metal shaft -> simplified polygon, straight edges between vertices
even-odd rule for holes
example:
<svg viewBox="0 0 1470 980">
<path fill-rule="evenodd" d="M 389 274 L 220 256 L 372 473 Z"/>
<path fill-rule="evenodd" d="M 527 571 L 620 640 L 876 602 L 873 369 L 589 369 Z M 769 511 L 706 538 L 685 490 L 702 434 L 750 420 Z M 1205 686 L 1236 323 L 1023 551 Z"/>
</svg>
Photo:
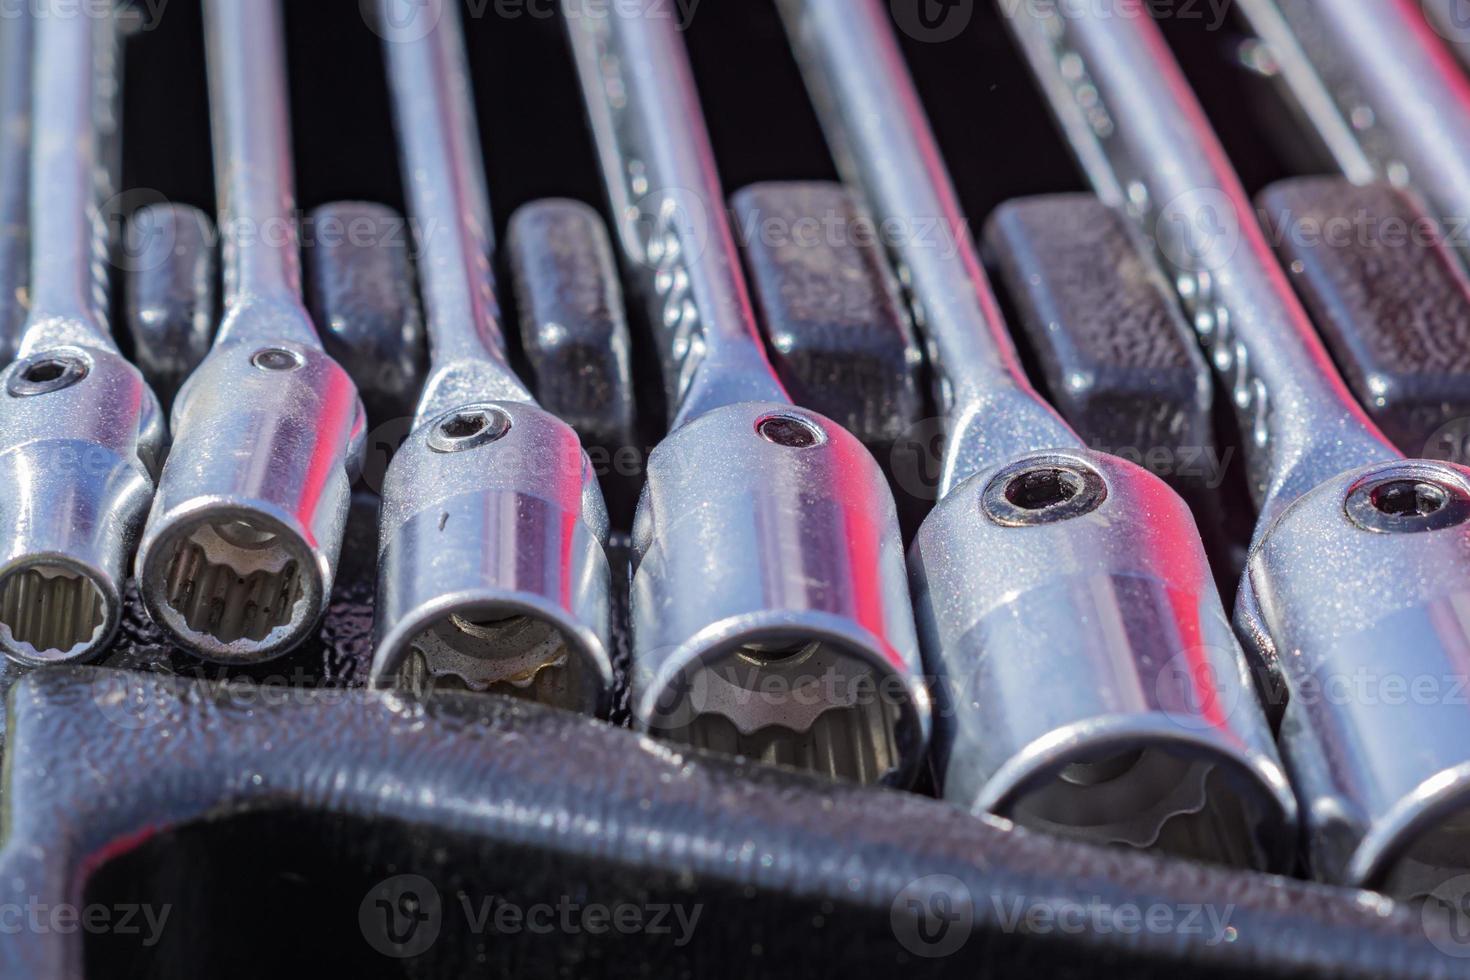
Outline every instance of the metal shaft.
<svg viewBox="0 0 1470 980">
<path fill-rule="evenodd" d="M 0 357 L 7 361 L 15 356 L 26 313 L 23 293 L 29 282 L 29 190 L 32 108 L 32 59 L 34 20 L 26 12 L 0 20 Z"/>
<path fill-rule="evenodd" d="M 1274 514 L 1329 476 L 1370 463 L 1400 457 L 1352 398 L 1269 249 L 1241 185 L 1158 30 L 1144 12 L 1135 16 L 1043 15 L 1025 6 L 1005 15 L 1099 196 L 1126 210 L 1180 293 L 1216 371 L 1227 386 L 1245 438 L 1252 490 L 1264 514 Z"/>
<path fill-rule="evenodd" d="M 634 269 L 635 287 L 658 338 L 674 428 L 713 409 L 743 401 L 787 402 L 788 398 L 765 357 L 724 206 L 724 199 L 682 39 L 671 23 L 655 11 L 646 16 L 592 16 L 580 9 L 584 0 L 562 0 L 568 16 L 571 41 L 622 246 Z"/>
<path fill-rule="evenodd" d="M 477 127 L 470 98 L 470 83 L 457 11 L 449 6 L 436 7 L 436 28 L 418 38 L 415 0 L 384 0 L 380 18 L 386 38 L 385 51 L 418 250 L 418 273 L 435 369 L 419 411 L 419 423 L 469 400 L 530 401 L 532 396 L 507 363 L 490 259 L 493 228 Z M 456 364 L 473 375 L 473 389 L 466 389 L 467 378 L 445 379 L 445 372 Z"/>
<path fill-rule="evenodd" d="M 829 141 L 849 183 L 864 190 L 875 213 L 902 226 L 891 249 L 902 270 L 916 318 L 936 355 L 934 366 L 940 374 L 941 411 L 949 422 L 940 494 L 941 498 L 980 470 L 1040 449 L 1082 448 L 1082 442 L 1029 385 L 977 254 L 968 220 L 962 212 L 930 128 L 880 10 L 865 1 L 839 11 L 834 4 L 786 2 L 781 5 L 811 67 L 808 84 L 826 120 Z"/>
<path fill-rule="evenodd" d="M 256 301 L 299 305 L 301 301 L 301 265 L 292 169 L 281 8 L 275 0 L 209 0 L 204 5 L 208 73 L 223 262 L 224 300 L 227 311 Z M 243 330 L 320 348 L 320 339 L 297 318 L 273 318 L 268 325 L 258 320 L 226 317 L 215 342 L 235 341 Z"/>
<path fill-rule="evenodd" d="M 117 138 L 117 25 L 112 17 L 70 17 L 53 10 L 39 20 L 36 33 L 31 233 L 31 308 L 22 343 L 22 354 L 61 344 L 83 344 L 115 350 L 107 319 L 108 230 L 100 214 L 113 182 L 106 143 Z"/>
<path fill-rule="evenodd" d="M 1412 0 L 1345 0 L 1329 3 L 1295 0 L 1242 0 L 1238 7 L 1268 48 L 1283 80 L 1313 127 L 1323 135 L 1345 175 L 1358 183 L 1379 179 L 1414 188 L 1426 198 L 1438 216 L 1449 221 L 1470 219 L 1470 80 L 1426 19 L 1427 7 Z"/>
</svg>

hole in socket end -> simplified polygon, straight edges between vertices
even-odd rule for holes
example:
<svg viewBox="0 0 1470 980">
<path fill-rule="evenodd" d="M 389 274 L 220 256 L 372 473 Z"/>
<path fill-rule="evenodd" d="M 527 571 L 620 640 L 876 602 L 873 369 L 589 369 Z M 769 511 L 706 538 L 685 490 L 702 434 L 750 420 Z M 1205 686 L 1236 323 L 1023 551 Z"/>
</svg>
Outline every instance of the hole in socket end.
<svg viewBox="0 0 1470 980">
<path fill-rule="evenodd" d="M 21 362 L 11 373 L 7 382 L 7 392 L 13 397 L 30 397 L 64 389 L 77 383 L 87 376 L 89 369 L 89 362 L 79 354 L 53 352 L 36 355 Z"/>
<path fill-rule="evenodd" d="M 1345 506 L 1348 517 L 1361 528 L 1378 533 L 1413 533 L 1445 529 L 1470 521 L 1470 493 L 1456 481 L 1437 478 L 1433 475 L 1409 472 L 1401 475 L 1387 475 L 1362 482 L 1350 492 Z"/>
<path fill-rule="evenodd" d="M 510 416 L 501 409 L 494 406 L 473 406 L 448 412 L 433 423 L 428 439 L 429 449 L 444 453 L 459 452 L 485 445 L 503 438 L 510 430 L 513 424 Z"/>
<path fill-rule="evenodd" d="M 1009 526 L 1032 526 L 1053 523 L 1081 516 L 1097 509 L 1107 497 L 1106 483 L 1098 472 L 1080 461 L 1060 456 L 1022 461 L 1004 470 L 989 483 L 982 497 L 982 508 L 993 521 Z"/>
<path fill-rule="evenodd" d="M 756 431 L 767 442 L 789 448 L 810 448 L 826 442 L 826 432 L 814 422 L 801 416 L 792 414 L 768 415 L 757 422 Z"/>
<path fill-rule="evenodd" d="M 304 362 L 300 355 L 292 351 L 282 348 L 264 348 L 257 351 L 252 358 L 252 364 L 258 369 L 275 372 L 282 372 L 295 370 L 303 366 Z"/>
</svg>

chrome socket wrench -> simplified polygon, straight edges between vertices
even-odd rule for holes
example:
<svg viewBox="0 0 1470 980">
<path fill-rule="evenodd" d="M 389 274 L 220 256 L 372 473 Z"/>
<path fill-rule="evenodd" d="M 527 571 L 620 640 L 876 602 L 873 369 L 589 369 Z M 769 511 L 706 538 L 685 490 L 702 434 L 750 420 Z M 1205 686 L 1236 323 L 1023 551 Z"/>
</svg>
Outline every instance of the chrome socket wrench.
<svg viewBox="0 0 1470 980">
<path fill-rule="evenodd" d="M 303 303 L 289 140 L 281 16 L 277 0 L 206 0 L 205 26 L 223 252 L 225 314 L 211 351 L 178 393 L 172 412 L 174 440 L 137 558 L 136 572 L 146 609 L 170 639 L 206 659 L 223 663 L 258 663 L 288 651 L 313 633 L 330 599 L 349 504 L 350 486 L 365 439 L 365 414 L 350 376 L 326 354 Z"/>
<path fill-rule="evenodd" d="M 1235 616 L 1240 637 L 1282 672 L 1289 695 L 1279 738 L 1303 807 L 1314 874 L 1332 881 L 1415 896 L 1470 868 L 1470 838 L 1454 815 L 1470 804 L 1470 712 L 1460 691 L 1470 659 L 1470 470 L 1444 463 L 1403 459 L 1352 400 L 1271 253 L 1246 196 L 1157 28 L 1147 16 L 1105 16 L 1074 10 L 1064 13 L 1020 11 L 1008 20 L 1098 194 L 1127 212 L 1173 282 L 1238 413 L 1260 515 Z"/>
<path fill-rule="evenodd" d="M 986 279 L 952 186 L 882 6 L 874 0 L 785 0 L 779 5 L 840 168 L 886 228 L 901 232 L 887 235 L 938 374 L 946 430 L 939 504 L 918 532 L 909 560 L 923 648 L 931 672 L 938 675 L 936 745 L 946 799 L 1032 827 L 1100 841 L 1261 867 L 1284 868 L 1293 850 L 1296 805 L 1218 594 L 1196 526 L 1185 503 L 1159 478 L 1126 460 L 1089 450 L 1029 385 Z"/>
<path fill-rule="evenodd" d="M 607 710 L 613 678 L 609 647 L 611 569 L 604 551 L 609 521 L 594 471 L 573 428 L 540 407 L 507 363 L 490 267 L 490 212 L 458 13 L 450 3 L 381 0 L 380 17 L 432 351 L 432 364 L 410 436 L 394 458 L 384 480 L 373 678 L 387 682 L 406 670 L 412 688 L 439 683 L 517 695 L 575 710 L 599 712 Z"/>
<path fill-rule="evenodd" d="M 911 781 L 926 750 L 930 721 L 929 697 L 923 684 L 894 502 L 879 466 L 857 439 L 829 419 L 793 405 L 766 359 L 743 278 L 687 57 L 674 23 L 659 3 L 610 12 L 579 9 L 584 0 L 563 0 L 570 35 L 632 293 L 644 308 L 659 349 L 672 417 L 670 432 L 651 454 L 635 523 L 632 610 L 634 627 L 633 710 L 636 724 L 682 742 L 860 781 L 900 785 Z"/>
<path fill-rule="evenodd" d="M 157 466 L 166 440 L 164 412 L 140 373 L 121 356 L 109 331 L 107 310 L 109 242 L 101 207 L 111 194 L 113 147 L 117 136 L 119 28 L 114 17 L 78 16 L 56 7 L 34 8 L 34 119 L 30 182 L 30 311 L 20 338 L 19 357 L 0 374 L 0 526 L 6 529 L 0 552 L 0 644 L 10 658 L 26 663 L 50 663 L 95 657 L 108 645 L 118 628 L 128 567 L 152 499 Z"/>
<path fill-rule="evenodd" d="M 1382 179 L 1400 188 L 1413 188 L 1426 199 L 1436 217 L 1462 224 L 1470 219 L 1470 86 L 1443 41 L 1430 28 L 1423 5 L 1395 0 L 1340 0 L 1328 4 L 1312 0 L 1239 0 L 1237 7 L 1270 55 L 1265 61 L 1347 178 L 1358 184 Z"/>
</svg>

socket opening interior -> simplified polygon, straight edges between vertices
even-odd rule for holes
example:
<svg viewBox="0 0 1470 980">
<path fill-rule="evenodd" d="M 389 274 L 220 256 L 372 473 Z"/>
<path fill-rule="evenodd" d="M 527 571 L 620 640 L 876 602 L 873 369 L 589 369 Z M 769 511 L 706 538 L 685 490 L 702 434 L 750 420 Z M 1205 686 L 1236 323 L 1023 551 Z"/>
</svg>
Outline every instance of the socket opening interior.
<svg viewBox="0 0 1470 980">
<path fill-rule="evenodd" d="M 39 563 L 13 569 L 0 582 L 0 627 L 6 632 L 8 644 L 26 659 L 43 660 L 65 658 L 75 650 L 99 642 L 107 620 L 105 594 L 90 577 L 62 565 Z"/>
<path fill-rule="evenodd" d="M 1076 474 L 1062 469 L 1044 467 L 1026 471 L 1012 478 L 1005 488 L 1005 497 L 1011 504 L 1028 511 L 1044 510 L 1070 501 L 1083 491 L 1083 479 Z"/>
<path fill-rule="evenodd" d="M 421 697 L 439 688 L 501 694 L 575 711 L 591 710 L 595 705 L 598 683 L 590 677 L 580 643 L 552 620 L 520 610 L 484 606 L 452 612 L 435 620 L 412 638 L 400 674 L 400 684 Z"/>
<path fill-rule="evenodd" d="M 1385 516 L 1417 518 L 1429 517 L 1443 509 L 1449 502 L 1449 494 L 1441 487 L 1429 482 L 1412 480 L 1395 480 L 1372 488 L 1370 500 L 1373 507 Z"/>
<path fill-rule="evenodd" d="M 202 522 L 177 539 L 164 564 L 163 604 L 191 631 L 224 646 L 244 640 L 259 642 L 298 618 L 305 589 L 302 558 L 298 555 L 299 544 L 289 535 L 240 517 Z"/>
<path fill-rule="evenodd" d="M 1258 842 L 1256 832 L 1266 815 L 1254 796 L 1241 793 L 1238 784 L 1222 766 L 1204 758 L 1176 754 L 1155 746 L 1114 750 L 1072 758 L 1017 795 L 1001 814 L 1027 828 L 1099 843 L 1145 849 L 1213 864 L 1265 870 L 1269 863 Z"/>
<path fill-rule="evenodd" d="M 702 749 L 810 772 L 834 779 L 863 784 L 877 784 L 904 766 L 906 691 L 872 666 L 867 658 L 839 643 L 822 638 L 778 636 L 747 640 L 692 667 L 660 695 L 659 712 L 650 727 L 663 737 Z"/>
</svg>

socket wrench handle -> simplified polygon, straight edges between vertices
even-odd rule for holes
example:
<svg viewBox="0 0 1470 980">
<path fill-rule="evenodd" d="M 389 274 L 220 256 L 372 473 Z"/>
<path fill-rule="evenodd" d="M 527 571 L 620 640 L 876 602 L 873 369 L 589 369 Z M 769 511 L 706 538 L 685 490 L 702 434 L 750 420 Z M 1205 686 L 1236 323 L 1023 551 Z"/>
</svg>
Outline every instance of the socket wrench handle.
<svg viewBox="0 0 1470 980">
<path fill-rule="evenodd" d="M 1281 727 L 1281 745 L 1302 801 L 1313 873 L 1330 880 L 1408 896 L 1425 894 L 1470 868 L 1470 841 L 1463 815 L 1470 806 L 1470 712 L 1459 693 L 1470 649 L 1470 470 L 1446 463 L 1403 459 L 1353 403 L 1269 250 L 1217 139 L 1149 15 L 1105 16 L 1097 11 L 1017 11 L 1008 20 L 1098 192 L 1128 209 L 1142 238 L 1156 248 L 1245 422 L 1242 428 L 1258 463 L 1260 514 L 1237 609 L 1237 632 L 1268 662 L 1279 664 L 1288 694 Z M 1397 697 L 1389 684 L 1414 686 L 1414 697 Z"/>
<path fill-rule="evenodd" d="M 6 24 L 12 38 L 34 34 L 33 131 L 30 160 L 31 308 L 20 339 L 20 357 L 0 374 L 0 476 L 8 490 L 0 498 L 0 639 L 6 655 L 28 664 L 78 660 L 100 654 L 117 630 L 127 569 L 153 494 L 153 479 L 165 440 L 163 411 L 139 372 L 121 357 L 108 329 L 107 306 L 110 241 L 101 210 L 114 180 L 119 56 L 118 23 L 113 15 L 80 17 L 56 4 L 20 14 L 25 23 Z"/>
<path fill-rule="evenodd" d="M 117 351 L 107 323 L 109 241 L 101 204 L 113 192 L 114 170 L 109 161 L 118 136 L 119 39 L 114 18 L 82 18 L 97 22 L 89 27 L 56 27 L 52 10 L 36 22 L 34 79 L 35 123 L 33 139 L 30 313 L 21 345 L 21 356 L 52 346 L 79 345 Z"/>
<path fill-rule="evenodd" d="M 715 408 L 743 402 L 790 402 L 766 357 L 725 211 L 721 188 L 683 41 L 664 10 L 597 16 L 578 9 L 590 0 L 563 0 L 571 43 L 633 292 L 644 306 L 659 348 L 673 429 Z"/>
<path fill-rule="evenodd" d="M 34 20 L 27 12 L 0 21 L 0 359 L 8 363 L 14 357 L 27 314 L 26 292 L 29 282 L 29 224 Z"/>
<path fill-rule="evenodd" d="M 917 234 L 901 236 L 896 250 L 940 370 L 957 380 L 945 403 L 952 416 L 948 492 L 919 530 L 908 559 L 921 637 L 929 670 L 939 678 L 936 749 L 945 796 L 975 811 L 1001 814 L 1025 825 L 1105 842 L 1255 866 L 1284 867 L 1291 854 L 1296 808 L 1187 506 L 1160 478 L 1119 458 L 1089 451 L 1027 384 L 985 278 L 941 157 L 882 5 L 876 0 L 784 0 L 779 5 L 837 160 L 885 228 L 941 224 L 953 235 L 942 249 Z"/>
<path fill-rule="evenodd" d="M 323 349 L 303 302 L 289 140 L 281 13 L 278 0 L 209 0 L 205 4 L 205 33 L 224 264 L 225 315 L 210 352 L 180 391 L 173 405 L 174 440 L 136 562 L 142 597 L 152 617 L 172 640 L 202 657 L 224 663 L 254 663 L 280 655 L 304 641 L 316 627 L 329 601 L 348 510 L 351 479 L 360 464 L 366 416 L 351 378 Z"/>
<path fill-rule="evenodd" d="M 490 210 L 458 11 L 450 4 L 382 0 L 378 9 L 415 239 L 431 349 L 431 370 L 419 403 L 414 429 L 393 460 L 384 482 L 373 678 L 381 683 L 401 678 L 418 687 L 447 682 L 477 690 L 494 690 L 588 712 L 607 711 L 613 679 L 609 640 L 611 572 L 604 550 L 609 522 L 596 475 L 573 428 L 538 406 L 506 360 L 490 264 Z"/>
<path fill-rule="evenodd" d="M 1083 12 L 1022 7 L 1002 10 L 1098 195 L 1108 203 L 1127 210 L 1180 295 L 1214 367 L 1226 385 L 1244 437 L 1252 493 L 1263 514 L 1275 514 L 1327 478 L 1357 466 L 1398 458 L 1398 453 L 1354 401 L 1272 255 L 1248 198 L 1158 30 L 1143 12 L 1114 18 Z"/>
<path fill-rule="evenodd" d="M 793 405 L 764 354 L 685 51 L 672 17 L 657 5 L 635 5 L 610 12 L 578 9 L 592 0 L 564 0 L 563 7 L 628 275 L 657 335 L 673 419 L 672 429 L 651 455 L 634 526 L 632 699 L 635 723 L 677 741 L 862 782 L 905 785 L 917 774 L 928 744 L 931 705 L 921 675 L 896 507 L 882 471 L 857 438 L 830 419 Z"/>
</svg>

